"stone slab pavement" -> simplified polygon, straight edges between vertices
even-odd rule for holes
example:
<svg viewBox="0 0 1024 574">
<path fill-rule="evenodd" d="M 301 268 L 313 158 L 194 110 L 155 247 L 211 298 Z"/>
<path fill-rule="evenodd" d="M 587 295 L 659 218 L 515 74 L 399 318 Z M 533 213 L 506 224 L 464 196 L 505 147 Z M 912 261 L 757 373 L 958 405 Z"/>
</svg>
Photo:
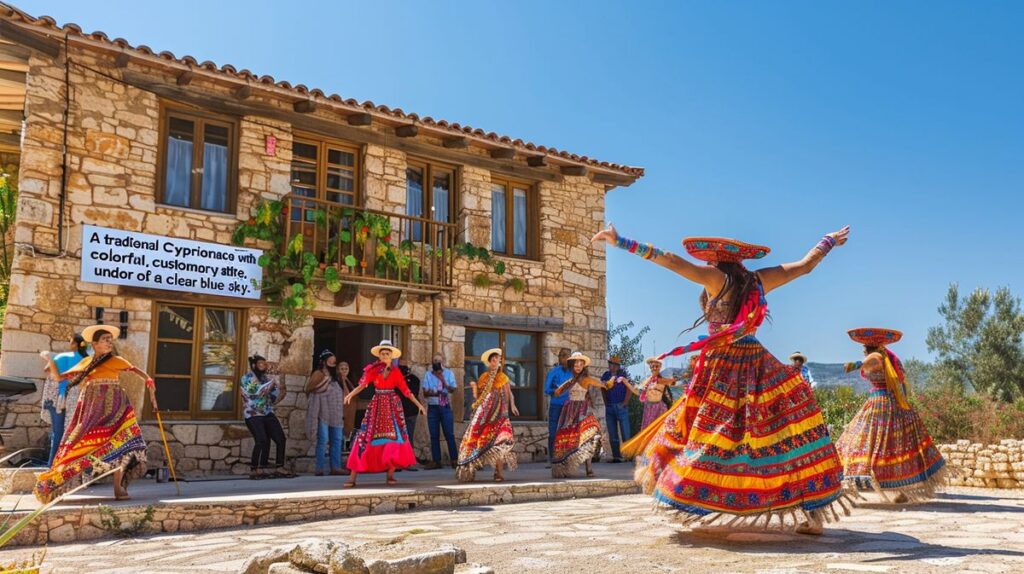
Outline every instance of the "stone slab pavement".
<svg viewBox="0 0 1024 574">
<path fill-rule="evenodd" d="M 469 561 L 491 565 L 496 572 L 616 574 L 650 572 L 784 574 L 862 572 L 1011 574 L 1024 571 L 1024 491 L 953 488 L 924 504 L 897 507 L 868 503 L 817 538 L 774 530 L 683 529 L 668 514 L 652 512 L 650 498 L 640 495 L 375 515 L 292 524 L 48 546 L 44 564 L 55 573 L 89 572 L 111 574 L 171 573 L 214 574 L 237 572 L 250 554 L 317 536 L 352 543 L 415 536 L 465 547 Z M 0 552 L 0 561 L 8 562 L 32 552 L 27 548 Z"/>
</svg>

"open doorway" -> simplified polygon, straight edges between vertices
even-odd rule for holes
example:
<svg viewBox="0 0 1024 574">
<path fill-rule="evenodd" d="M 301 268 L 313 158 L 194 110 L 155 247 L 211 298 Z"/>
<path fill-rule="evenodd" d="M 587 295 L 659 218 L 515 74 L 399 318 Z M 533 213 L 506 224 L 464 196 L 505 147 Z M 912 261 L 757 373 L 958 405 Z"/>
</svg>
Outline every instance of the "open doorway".
<svg viewBox="0 0 1024 574">
<path fill-rule="evenodd" d="M 350 366 L 349 379 L 354 385 L 358 382 L 364 366 L 377 359 L 370 354 L 370 349 L 379 344 L 381 340 L 388 339 L 405 351 L 407 343 L 407 329 L 401 326 L 379 323 L 368 323 L 330 319 L 314 318 L 314 358 L 324 349 L 330 349 L 336 356 L 339 362 L 345 362 Z M 373 396 L 373 388 L 368 388 L 346 407 L 344 413 L 345 435 L 351 438 L 354 428 L 358 428 L 370 400 Z M 311 357 L 311 368 L 315 359 Z"/>
</svg>

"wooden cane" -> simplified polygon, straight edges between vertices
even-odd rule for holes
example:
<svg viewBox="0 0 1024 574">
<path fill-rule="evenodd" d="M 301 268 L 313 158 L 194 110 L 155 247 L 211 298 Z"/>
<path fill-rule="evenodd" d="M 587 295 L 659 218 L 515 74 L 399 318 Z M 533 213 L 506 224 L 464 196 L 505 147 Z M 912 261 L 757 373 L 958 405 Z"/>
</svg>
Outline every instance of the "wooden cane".
<svg viewBox="0 0 1024 574">
<path fill-rule="evenodd" d="M 176 478 L 174 467 L 164 429 L 159 410 L 154 409 L 156 416 L 161 437 L 163 443 L 172 480 L 174 481 L 178 497 L 181 496 L 180 486 Z"/>
</svg>

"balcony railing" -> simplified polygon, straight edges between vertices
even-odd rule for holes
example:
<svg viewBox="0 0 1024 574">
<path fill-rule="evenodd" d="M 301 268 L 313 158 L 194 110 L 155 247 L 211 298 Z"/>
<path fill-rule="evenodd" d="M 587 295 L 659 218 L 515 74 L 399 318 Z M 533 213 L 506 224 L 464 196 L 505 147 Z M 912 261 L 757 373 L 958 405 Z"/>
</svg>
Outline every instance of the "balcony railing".
<svg viewBox="0 0 1024 574">
<path fill-rule="evenodd" d="M 453 265 L 453 248 L 456 242 L 456 228 L 454 224 L 425 218 L 355 207 L 293 194 L 283 198 L 287 207 L 282 214 L 286 240 L 283 249 L 296 249 L 301 241 L 301 250 L 313 253 L 324 268 L 336 267 L 341 282 L 354 281 L 398 288 L 411 288 L 437 292 L 452 289 Z"/>
</svg>

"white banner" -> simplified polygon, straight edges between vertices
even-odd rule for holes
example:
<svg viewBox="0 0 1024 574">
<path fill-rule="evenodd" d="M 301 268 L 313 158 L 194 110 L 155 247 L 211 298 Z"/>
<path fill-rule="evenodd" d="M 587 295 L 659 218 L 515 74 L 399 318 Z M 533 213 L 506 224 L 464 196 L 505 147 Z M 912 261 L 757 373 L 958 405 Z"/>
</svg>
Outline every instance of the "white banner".
<svg viewBox="0 0 1024 574">
<path fill-rule="evenodd" d="M 87 225 L 83 225 L 81 277 L 83 281 L 256 299 L 260 298 L 260 291 L 253 282 L 262 280 L 262 269 L 258 263 L 261 250 L 146 234 Z"/>
</svg>

